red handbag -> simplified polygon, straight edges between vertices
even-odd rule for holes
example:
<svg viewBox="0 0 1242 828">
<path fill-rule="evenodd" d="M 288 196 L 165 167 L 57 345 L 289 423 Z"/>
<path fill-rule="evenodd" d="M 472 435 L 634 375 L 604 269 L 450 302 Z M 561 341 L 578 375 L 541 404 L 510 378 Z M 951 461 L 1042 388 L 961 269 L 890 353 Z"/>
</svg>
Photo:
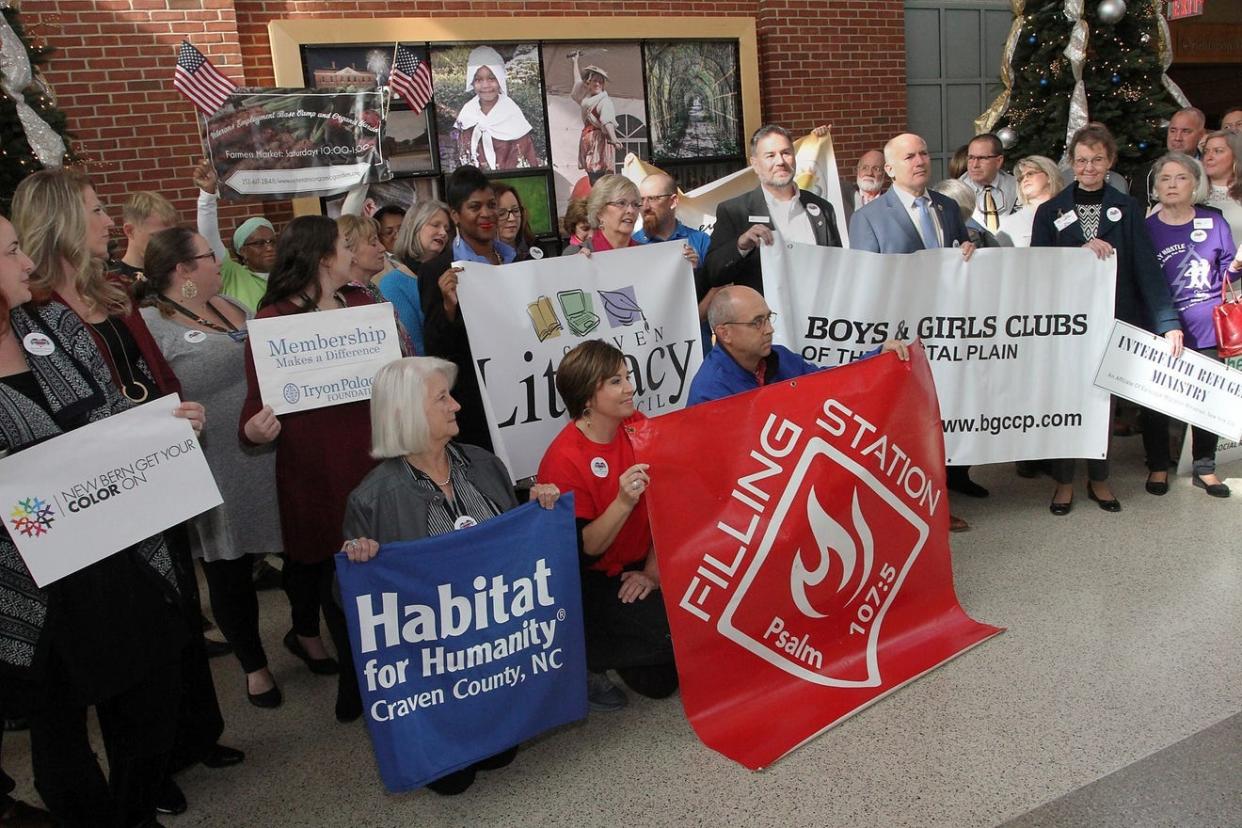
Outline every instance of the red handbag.
<svg viewBox="0 0 1242 828">
<path fill-rule="evenodd" d="M 1222 286 L 1222 303 L 1214 308 L 1213 315 L 1217 340 L 1217 350 L 1220 357 L 1225 358 L 1242 355 L 1242 295 L 1233 290 L 1229 277 L 1231 273 L 1226 273 Z"/>
</svg>

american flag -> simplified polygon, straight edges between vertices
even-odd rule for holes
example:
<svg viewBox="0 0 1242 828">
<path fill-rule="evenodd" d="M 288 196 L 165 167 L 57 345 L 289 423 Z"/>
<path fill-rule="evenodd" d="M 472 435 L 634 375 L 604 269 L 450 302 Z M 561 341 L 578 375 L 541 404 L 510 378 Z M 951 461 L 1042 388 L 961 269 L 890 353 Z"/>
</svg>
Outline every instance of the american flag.
<svg viewBox="0 0 1242 828">
<path fill-rule="evenodd" d="M 428 63 L 419 59 L 409 50 L 398 44 L 393 68 L 390 74 L 389 84 L 393 94 L 405 100 L 415 114 L 420 114 L 431 99 L 433 94 L 430 69 Z"/>
<path fill-rule="evenodd" d="M 184 95 L 209 117 L 219 110 L 236 87 L 234 83 L 219 73 L 206 57 L 187 41 L 183 41 L 180 46 L 173 81 L 174 87 Z"/>
</svg>

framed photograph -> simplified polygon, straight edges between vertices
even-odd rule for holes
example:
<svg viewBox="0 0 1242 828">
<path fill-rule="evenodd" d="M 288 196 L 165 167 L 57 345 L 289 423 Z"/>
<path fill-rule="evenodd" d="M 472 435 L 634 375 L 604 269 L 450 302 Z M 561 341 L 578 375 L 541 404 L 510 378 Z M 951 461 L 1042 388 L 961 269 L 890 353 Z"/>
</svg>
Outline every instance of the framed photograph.
<svg viewBox="0 0 1242 828">
<path fill-rule="evenodd" d="M 557 214 L 553 209 L 549 189 L 547 172 L 528 175 L 498 176 L 489 179 L 509 186 L 516 192 L 524 210 L 524 216 L 530 229 L 538 237 L 556 236 Z"/>
<path fill-rule="evenodd" d="M 738 44 L 734 41 L 646 41 L 643 45 L 647 84 L 646 90 L 651 138 L 651 160 L 732 158 L 745 156 L 741 131 L 741 90 L 738 65 Z"/>
<path fill-rule="evenodd" d="M 449 174 L 459 166 L 472 164 L 487 172 L 545 168 L 548 164 L 546 121 L 538 42 L 436 46 L 430 49 L 439 155 L 442 173 Z"/>
<path fill-rule="evenodd" d="M 563 212 L 571 197 L 581 197 L 597 179 L 608 173 L 620 173 L 625 156 L 630 153 L 644 159 L 650 158 L 646 107 L 644 99 L 642 50 L 638 42 L 581 41 L 566 43 L 544 43 L 542 50 L 547 103 L 550 148 L 558 212 Z"/>
<path fill-rule="evenodd" d="M 369 216 L 382 207 L 395 204 L 406 210 L 420 202 L 440 198 L 440 180 L 436 177 L 423 176 L 415 178 L 403 178 L 373 183 L 369 186 L 362 207 L 362 214 Z M 345 195 L 322 199 L 321 213 L 335 219 L 340 216 Z"/>
</svg>

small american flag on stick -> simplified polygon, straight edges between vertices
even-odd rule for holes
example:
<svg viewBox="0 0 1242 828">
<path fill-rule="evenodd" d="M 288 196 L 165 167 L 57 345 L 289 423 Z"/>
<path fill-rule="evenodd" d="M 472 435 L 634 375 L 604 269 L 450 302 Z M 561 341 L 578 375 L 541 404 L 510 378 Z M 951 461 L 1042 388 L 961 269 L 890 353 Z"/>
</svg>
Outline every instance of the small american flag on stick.
<svg viewBox="0 0 1242 828">
<path fill-rule="evenodd" d="M 431 72 L 427 62 L 419 59 L 412 52 L 401 45 L 396 46 L 393 69 L 390 74 L 389 84 L 393 94 L 405 100 L 414 114 L 420 114 L 432 98 Z"/>
<path fill-rule="evenodd" d="M 187 41 L 183 41 L 180 46 L 172 85 L 209 117 L 219 110 L 236 87 L 234 83 L 219 73 L 206 57 Z"/>
</svg>

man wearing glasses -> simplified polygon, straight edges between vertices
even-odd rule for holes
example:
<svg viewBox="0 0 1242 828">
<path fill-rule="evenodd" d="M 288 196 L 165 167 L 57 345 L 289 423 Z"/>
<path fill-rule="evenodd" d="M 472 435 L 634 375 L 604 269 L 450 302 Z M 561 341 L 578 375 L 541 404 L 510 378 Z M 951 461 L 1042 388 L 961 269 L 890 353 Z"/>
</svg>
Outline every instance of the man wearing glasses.
<svg viewBox="0 0 1242 828">
<path fill-rule="evenodd" d="M 802 190 L 795 184 L 796 157 L 790 132 L 779 126 L 767 124 L 756 131 L 750 142 L 750 163 L 761 184 L 753 191 L 722 202 L 719 206 L 705 265 L 708 285 L 719 287 L 729 284 L 745 285 L 760 293 L 763 289 L 758 249 L 760 245 L 771 245 L 778 237 L 783 243 L 794 242 L 842 247 L 834 210 L 830 203 L 808 191 Z"/>
<path fill-rule="evenodd" d="M 708 321 L 716 337 L 716 345 L 706 355 L 702 365 L 691 383 L 688 405 L 717 399 L 822 370 L 821 366 L 807 361 L 783 346 L 773 344 L 773 324 L 776 314 L 771 312 L 763 296 L 752 288 L 736 285 L 720 289 L 711 301 L 708 310 Z M 903 361 L 909 360 L 906 344 L 896 340 L 888 340 L 881 348 L 866 356 L 892 351 Z"/>
<path fill-rule="evenodd" d="M 1016 206 L 1017 183 L 1014 177 L 1002 169 L 1004 161 L 1003 146 L 995 135 L 989 133 L 975 136 L 968 145 L 967 172 L 959 179 L 969 185 L 976 194 L 976 206 L 971 218 L 994 234 L 999 229 L 1001 217 L 1013 212 Z"/>
</svg>

